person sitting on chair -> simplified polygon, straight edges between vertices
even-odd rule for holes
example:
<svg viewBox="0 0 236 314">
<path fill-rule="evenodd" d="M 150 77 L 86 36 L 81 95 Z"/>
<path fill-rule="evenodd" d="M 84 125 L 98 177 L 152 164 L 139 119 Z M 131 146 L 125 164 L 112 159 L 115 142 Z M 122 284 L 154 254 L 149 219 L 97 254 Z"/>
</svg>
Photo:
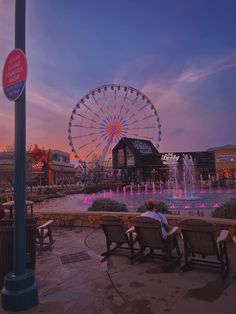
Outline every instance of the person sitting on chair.
<svg viewBox="0 0 236 314">
<path fill-rule="evenodd" d="M 157 220 L 161 223 L 162 229 L 162 234 L 164 239 L 168 238 L 167 237 L 167 232 L 168 232 L 170 228 L 169 229 L 168 223 L 166 217 L 155 208 L 155 205 L 152 199 L 147 199 L 145 202 L 145 207 L 148 210 L 140 215 L 146 217 L 151 218 Z"/>
</svg>

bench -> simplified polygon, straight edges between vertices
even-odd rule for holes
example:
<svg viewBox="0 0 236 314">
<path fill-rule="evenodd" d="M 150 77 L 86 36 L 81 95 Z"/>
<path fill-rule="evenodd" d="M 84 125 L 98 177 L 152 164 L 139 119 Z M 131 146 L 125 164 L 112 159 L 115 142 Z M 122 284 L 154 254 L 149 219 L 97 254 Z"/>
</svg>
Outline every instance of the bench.
<svg viewBox="0 0 236 314">
<path fill-rule="evenodd" d="M 52 225 L 54 221 L 55 220 L 50 220 L 45 223 L 37 227 L 37 244 L 39 244 L 40 249 L 48 248 L 52 246 L 52 244 L 56 241 L 53 239 L 52 232 Z M 46 241 L 45 243 L 45 239 L 47 239 Z"/>
</svg>

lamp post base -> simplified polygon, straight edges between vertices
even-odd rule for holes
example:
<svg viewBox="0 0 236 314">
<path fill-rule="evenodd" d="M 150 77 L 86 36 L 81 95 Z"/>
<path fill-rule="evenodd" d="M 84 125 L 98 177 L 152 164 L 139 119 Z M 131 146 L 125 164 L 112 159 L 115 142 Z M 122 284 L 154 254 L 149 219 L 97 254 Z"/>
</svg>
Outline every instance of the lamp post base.
<svg viewBox="0 0 236 314">
<path fill-rule="evenodd" d="M 29 309 L 38 304 L 38 288 L 35 279 L 34 274 L 32 270 L 27 269 L 25 274 L 17 276 L 12 273 L 8 273 L 5 277 L 5 285 L 1 291 L 2 303 L 2 308 L 7 311 L 13 311 L 11 312 L 21 311 Z"/>
</svg>

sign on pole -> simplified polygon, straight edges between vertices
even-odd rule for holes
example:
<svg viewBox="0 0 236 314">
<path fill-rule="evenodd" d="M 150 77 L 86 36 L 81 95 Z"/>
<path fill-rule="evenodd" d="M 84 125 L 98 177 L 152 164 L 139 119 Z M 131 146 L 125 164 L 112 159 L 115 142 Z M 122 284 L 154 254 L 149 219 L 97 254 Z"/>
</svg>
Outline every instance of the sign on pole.
<svg viewBox="0 0 236 314">
<path fill-rule="evenodd" d="M 24 89 L 27 75 L 27 63 L 25 55 L 23 51 L 19 49 L 13 49 L 9 54 L 4 65 L 2 77 L 2 83 L 4 92 L 6 96 L 10 101 L 14 101 L 18 99 L 22 93 Z"/>
</svg>

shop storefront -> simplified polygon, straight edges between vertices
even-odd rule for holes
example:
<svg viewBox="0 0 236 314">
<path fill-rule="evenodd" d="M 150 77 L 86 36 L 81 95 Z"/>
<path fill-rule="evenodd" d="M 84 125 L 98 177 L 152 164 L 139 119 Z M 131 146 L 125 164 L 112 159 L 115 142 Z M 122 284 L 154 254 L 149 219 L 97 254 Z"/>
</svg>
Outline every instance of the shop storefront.
<svg viewBox="0 0 236 314">
<path fill-rule="evenodd" d="M 215 158 L 214 153 L 209 151 L 203 152 L 190 152 L 160 153 L 150 141 L 137 139 L 126 138 L 122 138 L 113 149 L 113 168 L 121 173 L 121 181 L 127 183 L 132 182 L 137 183 L 135 182 L 161 181 L 165 183 L 169 178 L 169 164 L 175 163 L 179 174 L 183 173 L 183 160 L 185 155 L 192 158 L 196 178 L 207 181 L 210 176 L 212 178 L 216 176 Z"/>
<path fill-rule="evenodd" d="M 227 179 L 230 180 L 236 180 L 236 145 L 225 145 L 225 146 L 209 148 L 208 151 L 214 152 L 215 160 L 215 164 L 217 175 L 223 180 Z"/>
<path fill-rule="evenodd" d="M 52 185 L 71 184 L 75 184 L 75 173 L 76 171 L 73 164 L 70 163 L 70 157 L 68 153 L 58 150 L 50 150 L 52 149 L 47 150 L 41 149 L 36 145 L 32 151 L 33 159 L 33 167 L 32 165 L 33 170 L 32 174 L 33 180 L 32 180 L 34 185 Z"/>
<path fill-rule="evenodd" d="M 33 185 L 47 185 L 70 184 L 75 184 L 75 173 L 76 171 L 73 164 L 70 163 L 70 155 L 65 152 L 57 150 L 50 150 L 40 149 L 36 144 L 32 151 L 26 153 L 26 185 L 30 186 Z M 0 152 L 0 187 L 10 187 L 14 188 L 14 152 Z"/>
<path fill-rule="evenodd" d="M 135 184 L 139 182 L 156 180 L 159 174 L 160 159 L 160 155 L 156 148 L 151 142 L 152 141 L 138 139 L 126 138 L 122 138 L 113 149 L 113 169 L 115 169 L 115 173 L 120 175 L 115 179 L 119 179 L 123 182 L 127 183 L 134 182 Z"/>
<path fill-rule="evenodd" d="M 0 187 L 10 187 L 14 188 L 14 152 L 0 152 Z M 27 152 L 26 157 L 26 162 L 25 166 L 26 170 L 26 184 L 30 184 L 32 180 L 32 165 L 33 161 L 32 154 Z"/>
</svg>

